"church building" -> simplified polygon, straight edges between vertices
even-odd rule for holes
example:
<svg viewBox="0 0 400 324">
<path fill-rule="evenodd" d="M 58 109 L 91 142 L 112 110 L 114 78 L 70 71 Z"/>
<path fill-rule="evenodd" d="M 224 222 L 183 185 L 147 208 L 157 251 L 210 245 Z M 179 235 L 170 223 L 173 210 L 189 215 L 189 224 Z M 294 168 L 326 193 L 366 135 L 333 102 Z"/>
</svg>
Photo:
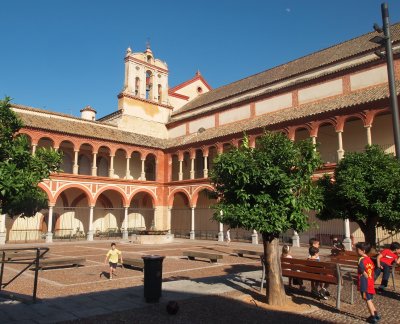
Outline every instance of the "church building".
<svg viewBox="0 0 400 324">
<path fill-rule="evenodd" d="M 105 237 L 119 237 L 125 239 L 140 230 L 168 230 L 178 238 L 223 240 L 224 225 L 212 220 L 213 210 L 209 207 L 215 203 L 206 193 L 212 189 L 208 176 L 216 156 L 242 144 L 244 131 L 249 137 L 250 145 L 254 147 L 264 131 L 282 132 L 294 141 L 311 138 L 325 163 L 315 176 L 333 172 L 337 163 L 347 152 L 362 151 L 367 144 L 377 144 L 390 154 L 395 152 L 390 108 L 386 62 L 373 53 L 380 47 L 369 40 L 377 33 L 372 32 L 297 59 L 215 89 L 211 87 L 200 72 L 193 73 L 193 78 L 173 87 L 168 84 L 169 65 L 155 56 L 149 46 L 142 52 L 134 52 L 128 47 L 124 59 L 124 82 L 118 95 L 118 109 L 109 115 L 97 117 L 95 107 L 87 106 L 81 109 L 81 118 L 65 114 L 14 104 L 13 108 L 25 125 L 20 132 L 28 136 L 33 155 L 38 147 L 52 148 L 63 152 L 62 172 L 53 174 L 38 186 L 48 195 L 48 208 L 32 217 L 11 219 L 3 215 L 0 220 L 0 243 L 70 240 L 93 240 Z M 339 220 L 326 222 L 318 221 L 312 213 L 309 220 L 319 225 L 304 233 L 282 233 L 282 240 L 298 239 L 305 244 L 311 236 L 317 236 L 323 244 L 329 242 L 332 235 L 363 240 L 363 235 L 356 224 Z M 396 78 L 400 79 L 400 24 L 394 24 L 392 30 Z M 231 229 L 231 240 L 249 241 L 258 244 L 257 231 Z M 391 239 L 390 234 L 378 228 L 378 236 L 382 241 Z"/>
</svg>

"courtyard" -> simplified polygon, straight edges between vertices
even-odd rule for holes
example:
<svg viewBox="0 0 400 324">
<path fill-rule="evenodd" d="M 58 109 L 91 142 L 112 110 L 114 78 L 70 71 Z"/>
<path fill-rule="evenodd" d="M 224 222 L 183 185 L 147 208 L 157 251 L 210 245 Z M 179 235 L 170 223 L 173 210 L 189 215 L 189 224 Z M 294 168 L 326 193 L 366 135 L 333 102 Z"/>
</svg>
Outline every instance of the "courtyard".
<svg viewBox="0 0 400 324">
<path fill-rule="evenodd" d="M 222 242 L 176 239 L 174 243 L 161 245 L 137 245 L 125 241 L 117 242 L 117 248 L 121 250 L 124 256 L 138 258 L 144 255 L 166 255 L 163 265 L 163 291 L 161 301 L 156 304 L 146 304 L 143 297 L 143 273 L 139 270 L 119 267 L 113 280 L 109 280 L 107 275 L 108 267 L 104 263 L 105 255 L 109 249 L 111 241 L 56 243 L 51 244 L 49 253 L 51 257 L 74 256 L 83 256 L 87 259 L 83 267 L 57 268 L 40 271 L 38 293 L 39 302 L 35 304 L 2 298 L 0 304 L 0 315 L 3 323 L 49 323 L 60 322 L 83 323 L 181 323 L 185 322 L 196 323 L 208 322 L 254 323 L 264 320 L 274 323 L 285 321 L 289 323 L 363 323 L 366 317 L 366 307 L 356 292 L 354 305 L 350 304 L 350 282 L 345 279 L 340 312 L 335 307 L 336 286 L 330 286 L 331 298 L 325 302 L 311 298 L 309 282 L 305 291 L 286 286 L 287 293 L 299 307 L 278 310 L 265 305 L 265 290 L 260 293 L 261 264 L 258 256 L 240 257 L 233 253 L 233 249 L 246 249 L 262 251 L 262 245 L 232 242 L 229 246 Z M 377 295 L 374 302 L 382 315 L 381 323 L 398 323 L 398 308 L 399 293 L 394 291 L 390 283 L 388 291 Z M 33 282 L 33 271 L 28 271 L 7 287 L 5 291 L 27 297 L 32 294 Z M 188 260 L 181 254 L 186 250 L 192 250 L 223 254 L 223 259 L 216 263 L 210 263 L 205 260 Z M 181 308 L 176 316 L 167 315 L 165 305 L 170 300 L 177 300 Z M 6 264 L 4 281 L 16 274 L 21 266 Z M 308 250 L 304 247 L 293 249 L 293 257 L 306 258 Z M 322 249 L 322 257 L 329 255 L 329 250 Z"/>
</svg>

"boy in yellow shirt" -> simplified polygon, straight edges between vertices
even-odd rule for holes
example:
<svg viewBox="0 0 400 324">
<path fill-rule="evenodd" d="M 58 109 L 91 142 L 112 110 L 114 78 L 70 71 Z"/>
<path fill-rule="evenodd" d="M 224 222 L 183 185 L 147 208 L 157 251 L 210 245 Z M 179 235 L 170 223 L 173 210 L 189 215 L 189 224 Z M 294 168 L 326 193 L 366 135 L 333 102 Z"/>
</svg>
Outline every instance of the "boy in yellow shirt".
<svg viewBox="0 0 400 324">
<path fill-rule="evenodd" d="M 111 248 L 106 255 L 105 262 L 106 265 L 107 263 L 107 258 L 109 263 L 110 269 L 110 273 L 109 278 L 111 281 L 113 277 L 113 273 L 115 275 L 116 268 L 118 263 L 118 260 L 120 257 L 121 261 L 121 265 L 123 262 L 122 257 L 122 253 L 117 248 L 116 250 L 116 245 L 115 243 L 111 243 Z"/>
</svg>

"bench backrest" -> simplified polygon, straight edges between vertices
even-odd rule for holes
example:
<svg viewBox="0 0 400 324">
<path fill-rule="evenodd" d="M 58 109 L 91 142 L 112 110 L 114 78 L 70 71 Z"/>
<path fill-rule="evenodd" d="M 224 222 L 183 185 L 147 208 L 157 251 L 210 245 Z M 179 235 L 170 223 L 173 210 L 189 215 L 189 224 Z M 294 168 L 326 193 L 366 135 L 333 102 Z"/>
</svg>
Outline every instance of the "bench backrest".
<svg viewBox="0 0 400 324">
<path fill-rule="evenodd" d="M 334 284 L 338 284 L 340 276 L 339 266 L 335 263 L 314 261 L 300 259 L 290 258 L 282 258 L 281 261 L 282 275 L 288 277 L 325 282 Z"/>
</svg>

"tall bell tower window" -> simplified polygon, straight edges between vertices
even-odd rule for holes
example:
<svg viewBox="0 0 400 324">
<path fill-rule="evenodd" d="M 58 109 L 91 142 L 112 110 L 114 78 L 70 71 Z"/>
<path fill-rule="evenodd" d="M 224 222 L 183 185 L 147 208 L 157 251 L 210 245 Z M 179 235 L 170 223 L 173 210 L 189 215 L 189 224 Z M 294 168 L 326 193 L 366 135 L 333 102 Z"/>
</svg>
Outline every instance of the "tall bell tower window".
<svg viewBox="0 0 400 324">
<path fill-rule="evenodd" d="M 140 83 L 140 79 L 141 78 L 137 77 L 135 79 L 135 95 L 137 96 L 139 95 Z"/>
<path fill-rule="evenodd" d="M 158 102 L 161 103 L 162 101 L 162 86 L 160 83 L 158 86 Z"/>
<path fill-rule="evenodd" d="M 146 71 L 146 99 L 151 100 L 152 88 L 152 75 L 151 71 Z"/>
</svg>

